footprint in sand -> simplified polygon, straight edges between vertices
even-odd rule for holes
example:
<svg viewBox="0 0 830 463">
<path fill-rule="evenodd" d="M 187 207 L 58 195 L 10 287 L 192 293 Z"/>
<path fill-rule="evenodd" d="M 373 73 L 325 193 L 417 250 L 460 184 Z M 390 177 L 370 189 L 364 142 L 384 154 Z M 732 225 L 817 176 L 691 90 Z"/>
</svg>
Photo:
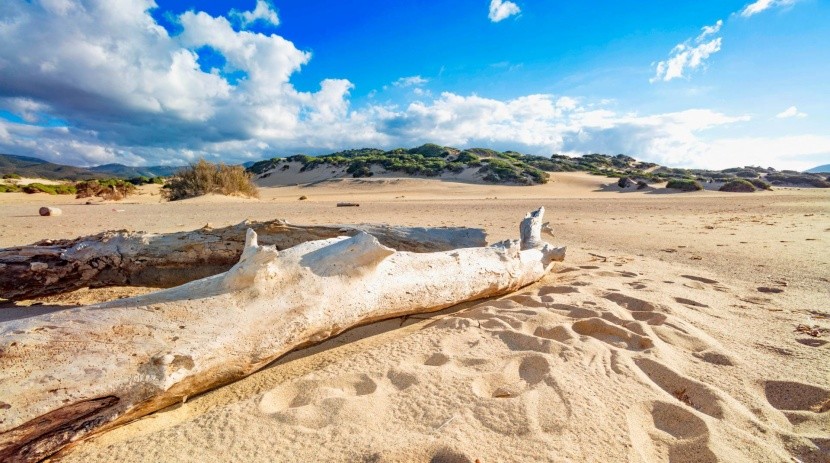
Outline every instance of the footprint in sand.
<svg viewBox="0 0 830 463">
<path fill-rule="evenodd" d="M 830 391 L 820 386 L 792 381 L 768 381 L 763 384 L 766 400 L 775 408 L 781 411 L 793 427 L 793 432 L 802 436 L 812 444 L 800 450 L 804 457 L 802 461 L 830 461 Z M 819 455 L 823 455 L 818 459 L 814 458 Z"/>
<path fill-rule="evenodd" d="M 591 337 L 618 348 L 638 351 L 655 347 L 652 340 L 647 337 L 634 333 L 626 329 L 611 323 L 601 318 L 591 318 L 574 322 L 572 326 L 573 331 L 581 335 Z"/>
<path fill-rule="evenodd" d="M 779 288 L 763 287 L 759 287 L 758 286 L 757 291 L 763 293 L 767 293 L 776 294 L 784 292 L 784 290 Z"/>
<path fill-rule="evenodd" d="M 698 462 L 706 463 L 718 461 L 711 447 L 711 432 L 708 424 L 688 408 L 670 402 L 658 400 L 643 403 L 627 412 L 629 431 L 634 450 L 643 461 Z"/>
<path fill-rule="evenodd" d="M 710 284 L 717 284 L 721 283 L 719 281 L 703 277 L 691 275 L 681 275 L 681 277 L 691 280 L 696 281 L 703 283 Z"/>
<path fill-rule="evenodd" d="M 674 297 L 675 301 L 679 303 L 683 304 L 687 306 L 696 307 L 708 308 L 709 306 L 705 304 L 689 299 L 678 297 Z"/>
<path fill-rule="evenodd" d="M 830 390 L 814 385 L 790 381 L 765 381 L 764 388 L 766 398 L 769 403 L 778 410 L 787 411 L 806 411 L 816 413 L 825 413 L 830 412 Z"/>
<path fill-rule="evenodd" d="M 644 357 L 634 358 L 634 363 L 645 375 L 648 381 L 674 397 L 678 402 L 712 417 L 720 419 L 724 417 L 724 410 L 722 401 L 710 386 L 680 374 L 662 363 Z"/>
<path fill-rule="evenodd" d="M 633 312 L 647 312 L 654 311 L 658 308 L 656 305 L 650 302 L 619 293 L 606 293 L 603 297 L 608 300 L 614 302 L 621 307 Z"/>
<path fill-rule="evenodd" d="M 265 393 L 260 400 L 259 405 L 260 412 L 284 423 L 315 429 L 319 429 L 336 423 L 340 415 L 357 415 L 368 413 L 369 408 L 360 398 L 377 392 L 380 384 L 367 374 L 355 374 L 328 380 L 302 380 L 286 383 Z M 372 402 L 377 403 L 379 397 L 372 397 Z M 397 384 L 405 384 L 404 380 Z"/>
<path fill-rule="evenodd" d="M 428 357 L 425 361 L 423 365 L 432 366 L 441 366 L 449 363 L 450 359 L 447 355 L 441 352 L 437 352 Z"/>
<path fill-rule="evenodd" d="M 624 295 L 620 293 L 608 293 L 603 297 L 630 311 L 635 320 L 644 322 L 652 327 L 654 334 L 663 341 L 671 345 L 685 349 L 692 352 L 694 356 L 708 363 L 727 366 L 732 366 L 736 364 L 737 360 L 717 347 L 717 343 L 713 340 L 705 339 L 705 335 L 699 332 L 691 333 L 692 328 L 685 328 L 681 326 L 682 322 L 672 320 L 666 315 L 656 311 L 658 306 L 647 301 Z M 681 298 L 675 298 L 678 302 L 691 306 L 709 307 L 693 300 Z"/>
<path fill-rule="evenodd" d="M 544 296 L 552 294 L 559 294 L 578 293 L 580 292 L 578 288 L 573 286 L 546 286 L 541 288 L 538 292 L 538 296 Z"/>
<path fill-rule="evenodd" d="M 554 432 L 561 430 L 571 416 L 571 409 L 564 396 L 562 389 L 552 376 L 552 369 L 547 359 L 543 355 L 533 354 L 511 359 L 498 371 L 480 376 L 473 381 L 471 386 L 474 394 L 482 399 L 473 409 L 473 414 L 482 425 L 496 432 L 507 435 L 526 434 L 533 431 Z"/>
<path fill-rule="evenodd" d="M 722 292 L 727 292 L 728 288 L 721 285 L 719 281 L 703 277 L 691 275 L 680 275 L 684 278 L 699 283 L 704 283 L 708 285 L 712 285 L 715 290 Z M 706 287 L 699 284 L 691 283 L 693 284 L 685 283 L 684 282 L 684 286 L 694 289 L 704 290 Z"/>
</svg>

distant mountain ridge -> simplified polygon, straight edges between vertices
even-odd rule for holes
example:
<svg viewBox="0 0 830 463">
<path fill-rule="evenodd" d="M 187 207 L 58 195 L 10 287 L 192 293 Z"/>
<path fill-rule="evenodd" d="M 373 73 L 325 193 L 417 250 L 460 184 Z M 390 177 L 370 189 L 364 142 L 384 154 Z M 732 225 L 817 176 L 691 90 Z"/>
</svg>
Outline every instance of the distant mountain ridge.
<svg viewBox="0 0 830 463">
<path fill-rule="evenodd" d="M 830 173 L 830 164 L 827 164 L 823 165 L 817 166 L 815 167 L 807 170 L 804 172 L 811 173 Z"/>
<path fill-rule="evenodd" d="M 184 166 L 156 166 L 138 167 L 119 164 L 108 164 L 87 168 L 77 167 L 52 163 L 38 158 L 7 154 L 0 154 L 0 175 L 15 174 L 25 177 L 50 179 L 51 180 L 85 180 L 89 179 L 122 178 L 170 176 Z"/>
<path fill-rule="evenodd" d="M 5 154 L 0 154 L 0 175 L 13 174 L 17 174 L 25 177 L 42 178 L 53 180 L 65 179 L 70 180 L 95 179 L 108 177 L 106 175 L 83 168 L 51 163 L 37 158 Z"/>
<path fill-rule="evenodd" d="M 93 172 L 104 173 L 114 177 L 128 178 L 137 177 L 165 177 L 173 175 L 184 166 L 129 166 L 121 164 L 113 163 L 88 168 Z"/>
</svg>

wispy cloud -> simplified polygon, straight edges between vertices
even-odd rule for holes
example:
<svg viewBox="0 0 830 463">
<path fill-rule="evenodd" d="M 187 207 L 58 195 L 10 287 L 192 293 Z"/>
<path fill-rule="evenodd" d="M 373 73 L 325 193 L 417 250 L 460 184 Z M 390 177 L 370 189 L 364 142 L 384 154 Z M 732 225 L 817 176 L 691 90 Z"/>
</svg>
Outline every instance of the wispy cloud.
<svg viewBox="0 0 830 463">
<path fill-rule="evenodd" d="M 402 77 L 393 82 L 393 86 L 397 87 L 406 88 L 404 87 L 420 86 L 424 85 L 429 82 L 429 80 L 420 76 L 419 74 L 414 76 Z"/>
<path fill-rule="evenodd" d="M 701 33 L 699 35 L 696 39 L 696 42 L 700 43 L 708 36 L 716 34 L 720 31 L 723 25 L 723 20 L 719 20 L 711 26 L 705 26 L 701 29 Z"/>
<path fill-rule="evenodd" d="M 491 0 L 489 8 L 489 19 L 493 22 L 499 22 L 509 17 L 520 13 L 521 11 L 518 5 L 513 2 L 505 0 Z"/>
<path fill-rule="evenodd" d="M 747 5 L 741 10 L 739 14 L 744 17 L 749 17 L 775 7 L 780 7 L 793 5 L 798 0 L 758 0 Z"/>
<path fill-rule="evenodd" d="M 257 0 L 254 10 L 240 12 L 236 10 L 231 10 L 229 15 L 233 18 L 237 19 L 241 24 L 243 28 L 246 28 L 258 21 L 264 22 L 274 26 L 278 26 L 280 22 L 277 14 L 268 0 Z"/>
<path fill-rule="evenodd" d="M 807 117 L 807 114 L 799 111 L 796 106 L 792 106 L 781 112 L 775 116 L 780 119 L 789 118 L 803 118 Z"/>
<path fill-rule="evenodd" d="M 707 40 L 712 36 L 717 35 L 723 25 L 723 20 L 718 20 L 714 25 L 701 27 L 701 32 L 696 38 L 687 40 L 675 46 L 672 50 L 668 59 L 657 63 L 655 75 L 650 79 L 651 83 L 662 81 L 666 82 L 676 78 L 684 77 L 689 71 L 701 67 L 709 57 L 721 50 L 722 39 L 718 37 Z"/>
</svg>

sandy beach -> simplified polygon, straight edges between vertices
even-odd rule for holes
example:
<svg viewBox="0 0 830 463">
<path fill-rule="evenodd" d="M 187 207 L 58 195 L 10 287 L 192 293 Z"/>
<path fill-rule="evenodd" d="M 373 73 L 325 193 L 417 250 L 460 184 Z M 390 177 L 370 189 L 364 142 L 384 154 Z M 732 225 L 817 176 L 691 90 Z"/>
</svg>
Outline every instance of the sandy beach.
<svg viewBox="0 0 830 463">
<path fill-rule="evenodd" d="M 358 461 L 377 462 L 620 461 L 643 462 L 830 461 L 830 332 L 817 337 L 795 331 L 798 324 L 830 329 L 830 190 L 783 188 L 757 193 L 619 191 L 613 180 L 581 173 L 552 173 L 552 183 L 530 187 L 492 185 L 412 178 L 320 179 L 312 184 L 262 187 L 259 199 L 214 196 L 162 203 L 157 186 L 149 185 L 124 201 L 87 203 L 70 197 L 11 193 L 0 195 L 0 247 L 123 229 L 160 233 L 280 218 L 299 224 L 387 223 L 400 225 L 481 227 L 487 231 L 489 243 L 518 236 L 517 223 L 527 212 L 544 205 L 554 235 L 546 240 L 569 247 L 567 257 L 542 281 L 499 299 L 464 304 L 437 313 L 394 319 L 358 328 L 316 346 L 294 352 L 256 374 L 78 444 L 61 455 L 63 461 Z M 1 305 L 2 321 L 148 291 L 139 287 L 80 291 L 39 301 Z M 59 206 L 63 216 L 39 217 L 40 206 Z M 336 208 L 341 201 L 360 203 L 360 207 Z"/>
</svg>

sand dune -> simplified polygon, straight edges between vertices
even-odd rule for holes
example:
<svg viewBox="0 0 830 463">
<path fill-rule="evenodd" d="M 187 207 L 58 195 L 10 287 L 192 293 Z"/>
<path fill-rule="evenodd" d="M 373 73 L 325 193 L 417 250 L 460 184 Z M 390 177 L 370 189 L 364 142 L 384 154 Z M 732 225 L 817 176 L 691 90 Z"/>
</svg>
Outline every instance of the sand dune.
<svg viewBox="0 0 830 463">
<path fill-rule="evenodd" d="M 203 460 L 288 461 L 656 461 L 788 461 L 792 454 L 804 461 L 826 461 L 830 413 L 817 411 L 830 397 L 826 373 L 826 347 L 799 344 L 790 324 L 809 316 L 805 313 L 790 314 L 777 308 L 784 301 L 774 298 L 743 310 L 743 297 L 753 289 L 717 281 L 710 276 L 628 255 L 578 266 L 563 266 L 541 283 L 508 297 L 422 320 L 398 320 L 352 332 L 293 360 L 287 359 L 257 375 L 101 437 L 78 448 L 67 461 Z M 805 370 L 793 371 L 781 363 L 798 363 Z"/>
<path fill-rule="evenodd" d="M 300 223 L 387 222 L 418 225 L 484 226 L 491 242 L 516 235 L 514 216 L 544 204 L 559 243 L 569 246 L 568 258 L 541 282 L 503 298 L 452 308 L 436 314 L 391 320 L 355 329 L 320 345 L 291 354 L 253 376 L 79 444 L 63 456 L 65 461 L 372 461 L 376 462 L 501 461 L 703 462 L 728 461 L 830 462 L 830 335 L 815 337 L 795 330 L 799 324 L 830 328 L 830 271 L 825 258 L 830 227 L 830 195 L 827 191 L 785 189 L 751 196 L 703 191 L 688 195 L 602 192 L 602 184 L 611 180 L 579 174 L 555 174 L 553 184 L 533 187 L 506 187 L 420 180 L 325 181 L 314 185 L 265 188 L 259 201 L 201 199 L 198 203 L 159 204 L 157 196 L 141 196 L 131 204 L 98 206 L 66 205 L 61 218 L 26 217 L 34 202 L 3 206 L 2 245 L 29 243 L 48 234 L 83 234 L 108 228 L 130 228 L 160 231 L 233 223 L 247 217 L 258 219 L 281 217 Z M 67 295 L 42 302 L 63 305 L 112 298 L 135 290 L 115 288 Z M 358 200 L 360 208 L 334 208 L 337 200 Z M 6 317 L 25 316 L 26 307 L 7 309 Z"/>
</svg>

